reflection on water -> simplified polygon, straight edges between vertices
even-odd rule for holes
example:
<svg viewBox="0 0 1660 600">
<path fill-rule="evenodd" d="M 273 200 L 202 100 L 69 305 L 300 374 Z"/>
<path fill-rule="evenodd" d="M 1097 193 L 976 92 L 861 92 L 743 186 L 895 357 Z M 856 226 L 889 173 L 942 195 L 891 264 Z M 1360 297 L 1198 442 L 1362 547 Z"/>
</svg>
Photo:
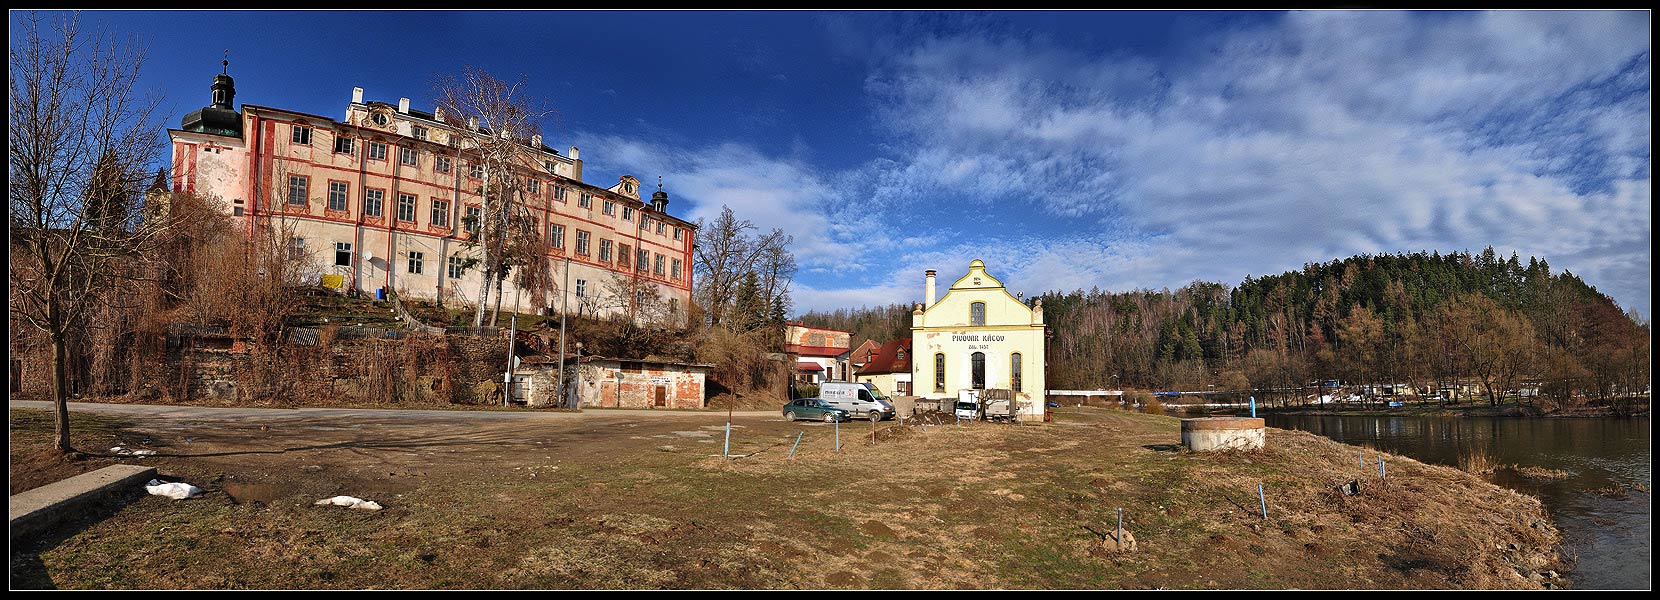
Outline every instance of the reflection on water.
<svg viewBox="0 0 1660 600">
<path fill-rule="evenodd" d="M 1344 443 L 1374 447 L 1429 463 L 1457 466 L 1462 455 L 1484 454 L 1496 464 L 1540 467 L 1568 472 L 1569 478 L 1554 480 L 1528 479 L 1506 468 L 1494 473 L 1493 482 L 1542 498 L 1564 536 L 1564 557 L 1578 560 L 1570 575 L 1577 589 L 1650 589 L 1652 530 L 1650 425 L 1648 418 L 1572 418 L 1546 419 L 1473 417 L 1264 415 L 1268 426 L 1312 432 Z"/>
</svg>

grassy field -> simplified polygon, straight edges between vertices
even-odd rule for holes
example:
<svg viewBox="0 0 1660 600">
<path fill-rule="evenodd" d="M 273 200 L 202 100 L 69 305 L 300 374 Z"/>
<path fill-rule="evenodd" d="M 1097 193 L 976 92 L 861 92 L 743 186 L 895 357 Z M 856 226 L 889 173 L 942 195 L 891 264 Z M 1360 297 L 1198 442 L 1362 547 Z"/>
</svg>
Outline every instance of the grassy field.
<svg viewBox="0 0 1660 600">
<path fill-rule="evenodd" d="M 1537 501 L 1462 472 L 1386 454 L 1389 479 L 1379 482 L 1374 462 L 1358 467 L 1353 448 L 1305 433 L 1271 429 L 1264 452 L 1199 454 L 1180 451 L 1177 418 L 1088 408 L 1041 426 L 966 425 L 920 428 L 883 424 L 872 445 L 868 422 L 843 425 L 843 452 L 833 451 L 833 429 L 820 424 L 790 424 L 775 417 L 738 420 L 732 460 L 720 458 L 721 433 L 706 427 L 639 422 L 548 424 L 463 434 L 497 440 L 475 452 L 435 453 L 413 446 L 357 444 L 290 454 L 239 452 L 157 458 L 162 471 L 208 489 L 207 496 L 184 501 L 147 496 L 109 518 L 12 552 L 13 588 L 312 589 L 520 589 L 852 588 L 931 589 L 1538 588 L 1526 575 L 1553 567 L 1557 535 Z M 36 411 L 11 410 L 12 457 L 37 456 L 51 424 Z M 113 440 L 169 435 L 112 420 L 86 421 L 81 439 Z M 379 513 L 310 505 L 312 500 L 348 492 L 387 505 Z M 1111 548 L 1118 507 L 1138 544 L 1132 552 Z M 543 452 L 553 441 L 580 434 L 595 441 Z M 59 475 L 103 465 L 91 460 L 62 462 Z M 1337 485 L 1358 479 L 1361 493 L 1346 497 Z M 1268 517 L 1262 517 L 1257 485 L 1265 489 Z M 793 458 L 787 455 L 799 432 L 804 440 Z"/>
</svg>

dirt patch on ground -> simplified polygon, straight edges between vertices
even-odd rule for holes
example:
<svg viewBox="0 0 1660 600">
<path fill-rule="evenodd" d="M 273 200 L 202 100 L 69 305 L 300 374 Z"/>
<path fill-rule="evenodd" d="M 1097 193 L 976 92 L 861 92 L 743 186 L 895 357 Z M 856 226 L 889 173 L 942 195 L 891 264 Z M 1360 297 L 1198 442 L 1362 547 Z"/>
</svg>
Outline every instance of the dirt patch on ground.
<svg viewBox="0 0 1660 600">
<path fill-rule="evenodd" d="M 1054 425 L 955 425 L 882 433 L 899 425 L 883 422 L 871 446 L 866 422 L 843 427 L 839 452 L 834 425 L 739 416 L 728 459 L 721 458 L 724 439 L 679 435 L 724 425 L 726 414 L 698 413 L 473 419 L 443 416 L 335 418 L 78 418 L 77 444 L 154 449 L 162 472 L 203 487 L 209 494 L 186 502 L 147 496 L 107 519 L 14 554 L 14 587 L 215 589 L 868 588 L 980 589 L 1253 588 L 1538 588 L 1527 576 L 1551 569 L 1557 536 L 1537 501 L 1456 470 L 1390 456 L 1387 482 L 1353 464 L 1353 449 L 1310 434 L 1270 430 L 1268 451 L 1200 454 L 1149 450 L 1179 437 L 1175 418 L 1086 408 Z M 116 462 L 114 458 L 53 459 L 46 412 L 12 410 L 13 491 Z M 1115 530 L 1119 507 L 1138 542 L 1133 552 L 1102 552 L 1102 536 Z M 312 505 L 316 499 L 347 494 L 383 504 L 378 513 Z M 1360 493 L 1344 496 L 1337 484 L 1359 478 Z M 1261 515 L 1257 485 L 1263 485 L 1269 517 Z"/>
</svg>

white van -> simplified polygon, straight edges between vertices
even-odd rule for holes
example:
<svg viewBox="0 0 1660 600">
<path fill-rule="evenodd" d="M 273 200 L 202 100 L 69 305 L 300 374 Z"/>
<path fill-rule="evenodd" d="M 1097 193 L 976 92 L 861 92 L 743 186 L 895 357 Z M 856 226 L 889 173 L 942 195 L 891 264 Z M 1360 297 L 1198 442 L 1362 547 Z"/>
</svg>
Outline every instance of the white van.
<svg viewBox="0 0 1660 600">
<path fill-rule="evenodd" d="M 872 421 L 891 419 L 895 414 L 893 406 L 883 398 L 873 385 L 866 383 L 840 382 L 825 382 L 820 384 L 819 397 L 834 406 L 848 411 L 855 417 L 865 417 Z"/>
<path fill-rule="evenodd" d="M 958 420 L 976 420 L 979 416 L 979 400 L 980 392 L 977 390 L 960 390 L 958 393 L 958 398 L 954 406 L 954 414 Z"/>
</svg>

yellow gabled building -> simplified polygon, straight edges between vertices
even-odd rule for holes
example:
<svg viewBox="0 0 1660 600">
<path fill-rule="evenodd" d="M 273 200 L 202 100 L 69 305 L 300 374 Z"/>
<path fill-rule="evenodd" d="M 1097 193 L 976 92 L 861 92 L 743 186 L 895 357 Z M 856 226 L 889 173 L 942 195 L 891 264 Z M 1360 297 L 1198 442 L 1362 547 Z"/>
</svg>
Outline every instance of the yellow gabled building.
<svg viewBox="0 0 1660 600">
<path fill-rule="evenodd" d="M 1024 415 L 1039 417 L 1044 413 L 1045 387 L 1045 327 L 1040 300 L 1035 299 L 1032 307 L 1010 294 L 1000 281 L 986 272 L 983 261 L 971 261 L 967 274 L 956 280 L 936 302 L 936 271 L 926 271 L 925 303 L 913 310 L 912 339 L 913 394 L 932 400 L 956 400 L 966 392 L 990 389 L 1012 389 Z"/>
</svg>

